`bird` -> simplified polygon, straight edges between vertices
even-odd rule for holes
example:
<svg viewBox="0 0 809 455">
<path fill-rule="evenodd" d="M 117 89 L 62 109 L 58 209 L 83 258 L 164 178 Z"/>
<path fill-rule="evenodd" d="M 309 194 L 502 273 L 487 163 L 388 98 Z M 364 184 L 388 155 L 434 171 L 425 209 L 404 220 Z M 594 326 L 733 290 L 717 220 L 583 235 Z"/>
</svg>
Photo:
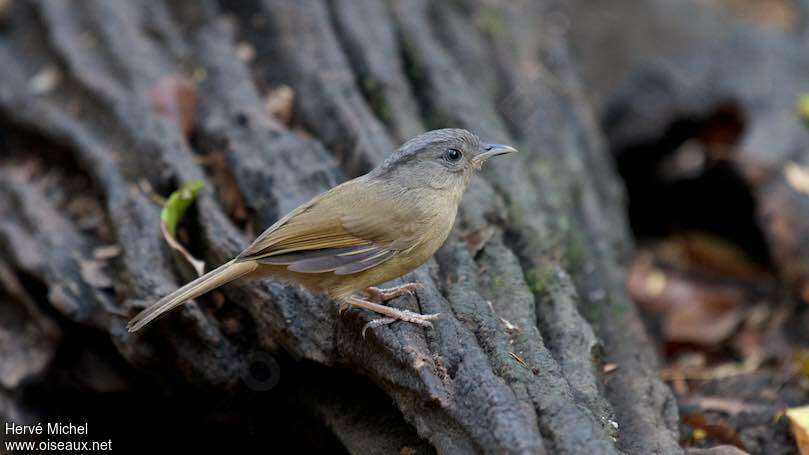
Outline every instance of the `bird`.
<svg viewBox="0 0 809 455">
<path fill-rule="evenodd" d="M 323 292 L 339 303 L 340 314 L 348 308 L 366 309 L 383 316 L 366 324 L 363 330 L 397 321 L 404 321 L 428 327 L 440 314 L 424 314 L 383 305 L 387 301 L 404 294 L 412 294 L 422 286 L 418 283 L 409 283 L 386 289 L 375 287 L 407 274 L 426 262 L 448 238 L 454 224 L 462 196 L 474 174 L 492 157 L 517 152 L 515 148 L 500 144 L 485 144 L 473 133 L 463 129 L 448 128 L 429 131 L 410 139 L 370 172 L 336 186 L 296 208 L 269 227 L 235 258 L 172 292 L 137 314 L 127 325 L 130 332 L 137 331 L 164 314 L 190 300 L 237 279 L 271 278 L 300 285 L 314 292 Z"/>
</svg>

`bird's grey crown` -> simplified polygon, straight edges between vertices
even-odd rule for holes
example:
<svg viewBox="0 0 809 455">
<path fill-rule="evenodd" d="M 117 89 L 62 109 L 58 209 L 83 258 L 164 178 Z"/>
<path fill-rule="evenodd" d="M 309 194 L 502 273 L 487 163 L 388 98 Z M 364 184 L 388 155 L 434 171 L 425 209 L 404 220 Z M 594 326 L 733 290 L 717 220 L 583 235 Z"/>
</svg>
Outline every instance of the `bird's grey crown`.
<svg viewBox="0 0 809 455">
<path fill-rule="evenodd" d="M 479 138 L 474 134 L 464 129 L 450 128 L 427 131 L 426 132 L 409 140 L 405 143 L 372 172 L 379 174 L 385 173 L 396 165 L 407 161 L 415 157 L 421 152 L 434 147 L 450 147 L 454 144 L 464 143 L 466 150 L 478 150 L 480 146 Z"/>
</svg>

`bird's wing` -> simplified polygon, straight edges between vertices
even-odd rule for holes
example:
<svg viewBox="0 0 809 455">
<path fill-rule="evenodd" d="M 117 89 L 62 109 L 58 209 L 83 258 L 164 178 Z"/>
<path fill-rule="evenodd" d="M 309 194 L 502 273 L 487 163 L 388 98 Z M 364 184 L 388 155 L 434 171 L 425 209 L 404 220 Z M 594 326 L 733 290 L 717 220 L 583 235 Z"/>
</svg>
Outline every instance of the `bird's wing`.
<svg viewBox="0 0 809 455">
<path fill-rule="evenodd" d="M 389 190 L 368 180 L 360 181 L 355 180 L 336 187 L 295 210 L 264 232 L 253 244 L 240 254 L 237 260 L 255 260 L 260 263 L 274 265 L 286 265 L 288 270 L 301 273 L 319 273 L 332 272 L 339 275 L 353 274 L 371 268 L 420 243 L 425 219 L 418 212 L 417 205 L 411 202 L 403 206 L 391 203 Z"/>
</svg>

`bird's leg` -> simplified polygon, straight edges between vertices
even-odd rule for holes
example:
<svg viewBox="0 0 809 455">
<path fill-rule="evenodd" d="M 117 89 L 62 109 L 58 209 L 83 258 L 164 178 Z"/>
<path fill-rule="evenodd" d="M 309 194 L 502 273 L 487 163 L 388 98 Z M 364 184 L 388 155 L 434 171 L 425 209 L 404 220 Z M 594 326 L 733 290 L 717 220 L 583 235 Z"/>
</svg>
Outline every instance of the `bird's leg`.
<svg viewBox="0 0 809 455">
<path fill-rule="evenodd" d="M 390 288 L 386 288 L 368 287 L 365 291 L 369 298 L 380 302 L 384 302 L 406 294 L 412 295 L 417 289 L 421 289 L 424 287 L 419 283 L 407 283 Z"/>
<path fill-rule="evenodd" d="M 366 309 L 383 315 L 386 317 L 372 321 L 365 325 L 362 332 L 364 337 L 366 329 L 388 324 L 397 320 L 408 322 L 428 327 L 432 327 L 431 320 L 438 319 L 439 313 L 424 315 L 407 310 L 401 310 L 365 300 L 358 297 L 352 296 L 341 302 L 341 309 L 345 306 L 351 306 Z"/>
</svg>

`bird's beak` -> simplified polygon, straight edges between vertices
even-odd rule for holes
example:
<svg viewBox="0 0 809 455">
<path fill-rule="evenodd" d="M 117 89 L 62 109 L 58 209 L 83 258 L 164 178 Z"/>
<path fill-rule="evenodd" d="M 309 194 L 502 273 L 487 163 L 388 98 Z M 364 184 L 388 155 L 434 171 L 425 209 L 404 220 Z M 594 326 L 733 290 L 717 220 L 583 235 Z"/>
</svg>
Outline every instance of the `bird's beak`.
<svg viewBox="0 0 809 455">
<path fill-rule="evenodd" d="M 472 160 L 475 165 L 479 167 L 490 158 L 495 156 L 513 153 L 517 152 L 517 150 L 510 146 L 499 144 L 485 144 L 482 148 L 483 151 L 475 156 Z"/>
</svg>

